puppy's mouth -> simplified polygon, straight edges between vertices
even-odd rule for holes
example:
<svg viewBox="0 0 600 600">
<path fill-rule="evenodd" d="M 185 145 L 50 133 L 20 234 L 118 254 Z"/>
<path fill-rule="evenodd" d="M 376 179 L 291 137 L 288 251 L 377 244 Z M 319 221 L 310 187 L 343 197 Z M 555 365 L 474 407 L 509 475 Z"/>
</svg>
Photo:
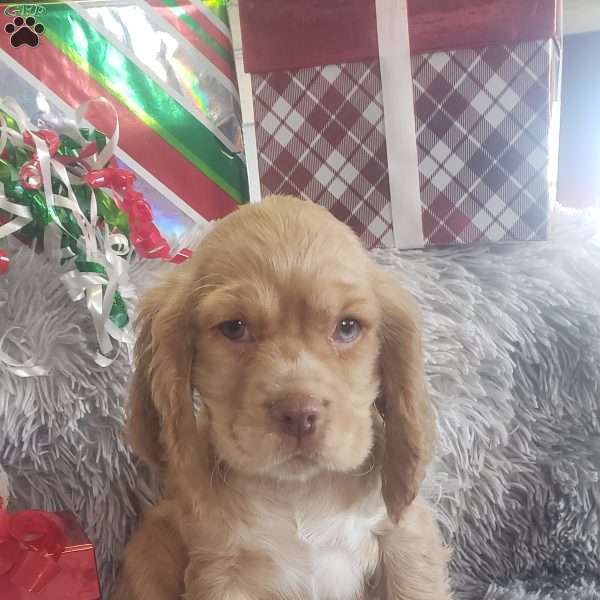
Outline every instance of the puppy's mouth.
<svg viewBox="0 0 600 600">
<path fill-rule="evenodd" d="M 308 438 L 288 436 L 281 436 L 279 444 L 279 455 L 283 457 L 287 461 L 305 461 L 314 464 L 318 462 L 324 438 L 320 435 L 316 435 Z"/>
<path fill-rule="evenodd" d="M 319 455 L 314 452 L 299 451 L 290 455 L 283 463 L 291 463 L 295 465 L 302 466 L 302 465 L 309 466 L 317 466 L 319 463 Z"/>
<path fill-rule="evenodd" d="M 283 456 L 282 455 L 281 459 L 272 471 L 273 474 L 279 478 L 291 480 L 306 479 L 322 471 L 323 467 L 318 453 L 299 450 Z"/>
</svg>

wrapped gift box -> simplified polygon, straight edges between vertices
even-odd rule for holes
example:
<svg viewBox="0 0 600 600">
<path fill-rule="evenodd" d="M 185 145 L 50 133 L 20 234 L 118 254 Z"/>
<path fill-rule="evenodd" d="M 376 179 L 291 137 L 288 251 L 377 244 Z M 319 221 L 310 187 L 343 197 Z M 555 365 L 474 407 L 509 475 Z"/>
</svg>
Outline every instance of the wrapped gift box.
<svg viewBox="0 0 600 600">
<path fill-rule="evenodd" d="M 70 513 L 64 512 L 51 514 L 40 511 L 24 511 L 11 515 L 0 508 L 0 597 L 4 600 L 101 600 L 94 549 L 75 517 Z"/>
<path fill-rule="evenodd" d="M 354 228 L 369 247 L 413 247 L 489 241 L 545 239 L 555 192 L 560 51 L 560 7 L 555 0 L 407 0 L 335 0 L 325 3 L 314 0 L 239 0 L 245 67 L 252 75 L 259 170 L 263 193 L 293 193 L 321 203 Z"/>
<path fill-rule="evenodd" d="M 107 0 L 94 2 L 0 2 L 0 96 L 14 98 L 39 128 L 55 129 L 66 119 L 73 119 L 75 109 L 92 97 L 106 97 L 115 108 L 119 121 L 120 134 L 116 153 L 119 163 L 135 172 L 155 210 L 158 224 L 165 233 L 180 235 L 194 223 L 221 217 L 248 200 L 246 172 L 242 152 L 240 107 L 227 14 L 224 4 L 201 0 L 169 2 L 151 0 L 115 2 Z M 108 135 L 114 130 L 114 117 L 105 111 L 93 111 L 87 116 L 91 124 Z"/>
</svg>

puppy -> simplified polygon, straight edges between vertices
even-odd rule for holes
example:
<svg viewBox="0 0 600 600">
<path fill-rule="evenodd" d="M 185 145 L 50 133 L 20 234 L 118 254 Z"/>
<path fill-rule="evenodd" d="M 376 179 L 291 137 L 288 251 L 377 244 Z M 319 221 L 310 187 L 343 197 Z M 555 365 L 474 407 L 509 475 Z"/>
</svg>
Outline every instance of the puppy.
<svg viewBox="0 0 600 600">
<path fill-rule="evenodd" d="M 259 204 L 247 206 L 222 220 L 206 237 L 190 259 L 142 300 L 129 423 L 132 444 L 139 455 L 158 469 L 163 490 L 161 503 L 147 515 L 128 545 L 116 594 L 117 600 L 393 600 L 448 600 L 446 573 L 447 552 L 429 510 L 418 495 L 435 434 L 430 409 L 425 395 L 419 322 L 415 308 L 408 295 L 373 262 L 351 230 L 319 206 L 289 197 L 271 197 Z"/>
</svg>

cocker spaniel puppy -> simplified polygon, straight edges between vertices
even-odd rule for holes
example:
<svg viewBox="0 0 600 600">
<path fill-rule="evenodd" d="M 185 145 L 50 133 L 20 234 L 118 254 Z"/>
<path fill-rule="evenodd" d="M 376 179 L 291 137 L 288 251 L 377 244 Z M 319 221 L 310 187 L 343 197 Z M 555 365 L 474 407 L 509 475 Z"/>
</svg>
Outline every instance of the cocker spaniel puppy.
<svg viewBox="0 0 600 600">
<path fill-rule="evenodd" d="M 393 600 L 447 600 L 446 553 L 432 515 L 418 494 L 434 436 L 429 404 L 425 396 L 419 321 L 411 298 L 373 262 L 351 230 L 317 205 L 288 197 L 273 197 L 229 215 L 209 233 L 189 260 L 146 296 L 141 306 L 129 426 L 134 447 L 140 456 L 157 467 L 162 485 L 162 500 L 146 517 L 127 547 L 116 596 L 120 600 Z"/>
</svg>

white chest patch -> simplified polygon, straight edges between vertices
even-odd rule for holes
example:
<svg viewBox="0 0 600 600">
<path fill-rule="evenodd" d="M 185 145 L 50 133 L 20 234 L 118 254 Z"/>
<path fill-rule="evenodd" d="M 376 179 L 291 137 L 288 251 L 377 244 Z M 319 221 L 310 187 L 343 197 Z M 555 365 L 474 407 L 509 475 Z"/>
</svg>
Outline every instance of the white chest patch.
<svg viewBox="0 0 600 600">
<path fill-rule="evenodd" d="M 359 507 L 347 512 L 339 512 L 328 506 L 326 499 L 316 499 L 312 502 L 305 497 L 292 506 L 272 502 L 255 506 L 256 516 L 253 526 L 243 533 L 242 548 L 249 552 L 256 552 L 268 557 L 272 567 L 272 576 L 267 583 L 274 597 L 295 600 L 358 600 L 362 598 L 365 582 L 374 574 L 379 558 L 379 546 L 375 531 L 377 526 L 385 516 L 385 508 L 372 505 Z"/>
</svg>

